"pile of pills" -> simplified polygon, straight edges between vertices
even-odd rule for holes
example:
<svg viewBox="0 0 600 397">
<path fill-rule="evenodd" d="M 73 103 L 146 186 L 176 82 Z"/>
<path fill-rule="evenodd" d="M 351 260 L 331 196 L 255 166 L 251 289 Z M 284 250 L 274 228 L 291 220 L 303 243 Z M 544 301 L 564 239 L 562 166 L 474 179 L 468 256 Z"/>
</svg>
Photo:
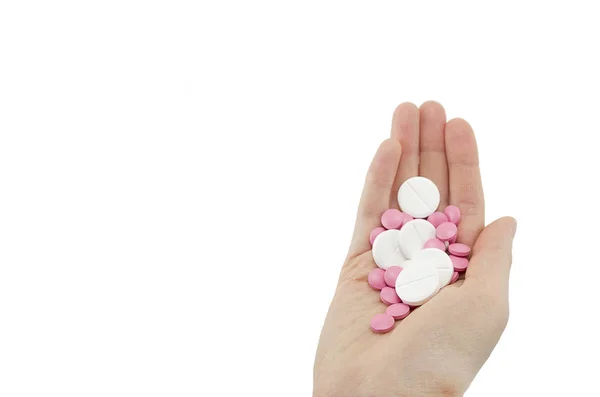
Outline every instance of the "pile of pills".
<svg viewBox="0 0 600 397">
<path fill-rule="evenodd" d="M 440 289 L 456 281 L 459 277 L 459 272 L 464 272 L 467 268 L 471 247 L 457 242 L 458 224 L 460 220 L 460 209 L 452 205 L 445 208 L 443 212 L 437 211 L 440 201 L 440 192 L 432 181 L 423 177 L 413 177 L 403 183 L 398 192 L 398 203 L 401 210 L 391 209 L 384 212 L 381 217 L 381 226 L 372 230 L 370 237 L 373 258 L 377 266 L 368 274 L 368 282 L 371 287 L 380 292 L 380 300 L 388 306 L 385 313 L 375 315 L 371 320 L 370 327 L 374 332 L 383 333 L 390 331 L 394 326 L 396 320 L 400 320 L 408 316 L 412 308 L 422 305 L 438 293 Z"/>
</svg>

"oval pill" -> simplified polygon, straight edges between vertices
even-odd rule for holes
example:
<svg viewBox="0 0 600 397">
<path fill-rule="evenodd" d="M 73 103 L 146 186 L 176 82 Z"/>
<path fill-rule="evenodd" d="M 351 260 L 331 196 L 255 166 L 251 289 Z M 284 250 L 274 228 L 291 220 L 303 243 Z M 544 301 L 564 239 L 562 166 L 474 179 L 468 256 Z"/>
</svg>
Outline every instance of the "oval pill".
<svg viewBox="0 0 600 397">
<path fill-rule="evenodd" d="M 461 212 L 459 208 L 457 206 L 453 205 L 449 205 L 449 206 L 445 208 L 444 213 L 447 217 L 449 221 L 457 225 L 460 221 L 461 216 Z"/>
<path fill-rule="evenodd" d="M 385 283 L 387 286 L 395 288 L 396 280 L 398 276 L 402 270 L 402 268 L 397 266 L 391 266 L 385 270 L 384 279 Z"/>
<path fill-rule="evenodd" d="M 459 243 L 453 243 L 448 246 L 448 252 L 453 255 L 462 257 L 466 257 L 470 254 L 471 250 L 471 248 L 465 244 Z"/>
<path fill-rule="evenodd" d="M 437 227 L 436 232 L 436 237 L 443 241 L 450 241 L 456 237 L 458 231 L 457 227 L 454 223 L 448 222 L 444 222 Z"/>
<path fill-rule="evenodd" d="M 451 260 L 455 271 L 460 272 L 462 272 L 466 270 L 469 262 L 467 258 L 453 255 L 449 255 L 449 256 Z"/>
<path fill-rule="evenodd" d="M 381 300 L 384 304 L 389 305 L 402 302 L 401 301 L 394 288 L 388 287 L 387 286 L 383 288 L 382 289 L 380 293 L 380 298 Z"/>
<path fill-rule="evenodd" d="M 395 209 L 388 209 L 382 214 L 381 219 L 381 223 L 385 229 L 399 229 L 403 225 L 404 218 L 402 214 L 399 210 Z"/>
<path fill-rule="evenodd" d="M 436 230 L 431 223 L 423 219 L 415 219 L 405 224 L 399 232 L 400 248 L 403 255 L 406 259 L 411 259 L 413 255 L 423 249 L 425 243 L 429 240 L 435 237 Z"/>
<path fill-rule="evenodd" d="M 444 251 L 446 251 L 446 246 L 444 242 L 436 238 L 432 238 L 426 242 L 425 243 L 423 248 L 435 248 Z"/>
<path fill-rule="evenodd" d="M 398 266 L 403 267 L 403 264 L 406 259 L 402 253 L 400 245 L 400 235 L 401 231 L 394 229 L 383 231 L 375 238 L 372 249 L 372 255 L 375 262 L 379 268 L 386 269 L 391 266 Z"/>
<path fill-rule="evenodd" d="M 410 312 L 410 306 L 407 305 L 403 303 L 396 303 L 398 304 L 393 304 L 387 307 L 386 312 L 386 313 L 390 315 L 396 320 L 400 320 L 406 317 L 407 317 Z"/>
<path fill-rule="evenodd" d="M 385 287 L 386 287 L 386 284 L 384 278 L 385 271 L 384 270 L 379 268 L 375 268 L 369 273 L 368 278 L 368 283 L 372 288 L 376 290 L 380 290 Z"/>
<path fill-rule="evenodd" d="M 371 232 L 369 238 L 371 245 L 373 245 L 375 239 L 378 235 L 386 230 L 384 227 L 375 227 Z"/>
<path fill-rule="evenodd" d="M 377 333 L 385 333 L 390 331 L 393 327 L 395 322 L 394 318 L 390 315 L 386 313 L 382 314 L 377 314 L 373 316 L 370 322 L 370 326 L 371 330 Z"/>
<path fill-rule="evenodd" d="M 429 179 L 422 177 L 413 177 L 405 181 L 400 187 L 398 193 L 398 203 L 401 210 L 416 218 L 426 218 L 437 210 L 440 200 L 440 194 L 436 185 Z"/>
<path fill-rule="evenodd" d="M 442 212 L 436 211 L 427 218 L 427 222 L 428 220 L 433 226 L 437 228 L 439 225 L 445 222 L 448 222 L 448 219 L 446 215 Z"/>
<path fill-rule="evenodd" d="M 454 268 L 453 263 L 449 256 L 444 251 L 434 248 L 426 248 L 419 252 L 413 257 L 412 262 L 419 266 L 423 266 L 423 264 L 432 264 L 437 270 L 439 278 L 439 287 L 442 288 L 450 283 L 453 274 L 455 269 Z"/>
<path fill-rule="evenodd" d="M 398 277 L 396 283 L 396 291 L 403 303 L 412 306 L 419 306 L 423 304 L 433 297 L 439 291 L 440 287 L 439 277 L 437 269 L 431 264 L 427 262 L 420 264 L 413 261 L 409 266 L 405 267 Z"/>
</svg>

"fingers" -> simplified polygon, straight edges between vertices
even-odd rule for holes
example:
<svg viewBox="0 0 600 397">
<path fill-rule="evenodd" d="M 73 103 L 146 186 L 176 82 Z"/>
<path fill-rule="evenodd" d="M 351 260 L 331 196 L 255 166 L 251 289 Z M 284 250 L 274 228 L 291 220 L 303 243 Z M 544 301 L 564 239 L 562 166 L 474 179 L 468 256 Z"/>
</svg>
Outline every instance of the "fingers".
<svg viewBox="0 0 600 397">
<path fill-rule="evenodd" d="M 389 208 L 398 208 L 397 198 L 395 197 L 401 184 L 408 178 L 418 175 L 419 171 L 419 110 L 413 103 L 403 103 L 398 106 L 394 112 L 392 124 L 391 138 L 401 144 L 402 148 L 402 157 L 398 166 L 396 175 L 392 189 L 392 196 L 389 204 Z"/>
<path fill-rule="evenodd" d="M 448 167 L 447 163 L 444 133 L 446 122 L 446 116 L 444 108 L 438 103 L 433 101 L 423 103 L 420 108 L 420 127 L 419 131 L 420 139 L 420 152 L 419 175 L 427 178 L 433 181 L 440 191 L 440 208 L 443 209 L 448 205 L 449 196 L 448 179 Z"/>
<path fill-rule="evenodd" d="M 480 235 L 474 247 L 472 257 L 466 275 L 467 280 L 475 280 L 483 283 L 485 288 L 493 290 L 499 288 L 503 291 L 507 291 L 510 268 L 512 261 L 512 246 L 517 227 L 515 219 L 510 217 L 506 217 L 497 220 L 485 228 Z"/>
<path fill-rule="evenodd" d="M 372 229 L 380 225 L 380 216 L 385 210 L 389 208 L 390 197 L 392 193 L 392 188 L 402 153 L 401 145 L 395 139 L 388 139 L 383 141 L 373 159 L 367 174 L 358 210 L 355 228 L 348 256 L 353 257 L 369 250 L 370 248 L 369 235 Z"/>
<path fill-rule="evenodd" d="M 474 134 L 470 125 L 464 119 L 453 119 L 446 124 L 445 131 L 445 139 L 447 162 L 448 162 L 450 203 L 459 207 L 461 211 L 461 220 L 459 225 L 458 240 L 468 245 L 472 246 L 484 226 L 484 200 L 480 174 L 477 146 Z"/>
</svg>

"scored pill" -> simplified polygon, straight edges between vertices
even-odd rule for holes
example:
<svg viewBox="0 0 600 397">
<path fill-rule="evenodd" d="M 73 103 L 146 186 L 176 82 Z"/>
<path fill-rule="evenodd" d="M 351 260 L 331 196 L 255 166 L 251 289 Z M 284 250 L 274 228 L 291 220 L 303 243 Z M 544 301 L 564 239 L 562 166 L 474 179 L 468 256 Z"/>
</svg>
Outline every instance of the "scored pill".
<svg viewBox="0 0 600 397">
<path fill-rule="evenodd" d="M 439 287 L 442 288 L 450 283 L 454 270 L 453 262 L 445 252 L 435 248 L 428 248 L 422 250 L 413 257 L 412 262 L 416 264 L 416 266 L 423 266 L 424 264 L 433 265 L 437 270 L 439 278 Z"/>
<path fill-rule="evenodd" d="M 398 203 L 401 210 L 416 218 L 426 218 L 437 210 L 440 202 L 440 193 L 436 185 L 429 179 L 422 177 L 413 177 L 405 181 L 400 187 L 398 191 Z"/>
<path fill-rule="evenodd" d="M 398 266 L 403 267 L 403 264 L 406 259 L 401 250 L 400 243 L 400 235 L 401 231 L 394 229 L 383 231 L 375 238 L 372 249 L 372 255 L 375 262 L 379 268 L 386 269 L 391 266 Z"/>
<path fill-rule="evenodd" d="M 396 283 L 396 292 L 404 304 L 412 306 L 419 306 L 423 304 L 433 297 L 440 289 L 440 282 L 438 272 L 435 266 L 427 262 L 421 263 L 416 263 L 413 261 L 409 266 L 405 267 L 398 277 Z"/>
<path fill-rule="evenodd" d="M 400 230 L 400 248 L 403 254 L 406 259 L 411 259 L 413 255 L 414 255 L 422 249 L 427 241 L 435 237 L 436 230 L 431 223 L 423 219 L 416 219 L 409 222 Z"/>
</svg>

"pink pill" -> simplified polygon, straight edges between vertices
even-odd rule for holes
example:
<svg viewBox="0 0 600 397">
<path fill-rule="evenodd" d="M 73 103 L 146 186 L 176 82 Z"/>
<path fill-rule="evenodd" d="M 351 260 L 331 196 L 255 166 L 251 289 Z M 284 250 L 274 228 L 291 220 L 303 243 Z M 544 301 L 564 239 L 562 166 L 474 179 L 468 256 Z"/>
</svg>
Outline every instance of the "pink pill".
<svg viewBox="0 0 600 397">
<path fill-rule="evenodd" d="M 454 283 L 458 280 L 459 276 L 459 273 L 455 271 L 452 276 L 450 283 L 450 284 Z"/>
<path fill-rule="evenodd" d="M 373 316 L 370 322 L 370 326 L 371 330 L 377 333 L 386 333 L 390 331 L 393 327 L 395 322 L 394 318 L 390 315 L 385 313 L 383 314 L 377 314 Z"/>
<path fill-rule="evenodd" d="M 450 254 L 461 257 L 466 257 L 470 254 L 471 250 L 471 248 L 465 244 L 459 243 L 454 243 L 449 245 L 448 250 Z"/>
<path fill-rule="evenodd" d="M 444 214 L 447 216 L 448 220 L 449 221 L 455 224 L 458 224 L 460 220 L 461 216 L 461 214 L 460 210 L 457 206 L 451 205 L 444 210 Z"/>
<path fill-rule="evenodd" d="M 384 279 L 385 283 L 390 287 L 394 288 L 396 283 L 396 280 L 398 276 L 402 270 L 402 268 L 398 266 L 391 266 L 385 270 Z"/>
<path fill-rule="evenodd" d="M 396 320 L 400 320 L 406 317 L 407 317 L 410 312 L 410 306 L 407 305 L 403 303 L 396 303 L 398 304 L 393 304 L 387 307 L 386 312 L 388 314 L 391 316 Z"/>
<path fill-rule="evenodd" d="M 403 220 L 403 225 L 411 221 L 415 219 L 410 215 L 406 213 L 403 212 L 402 214 Z"/>
<path fill-rule="evenodd" d="M 404 217 L 402 216 L 402 212 L 396 209 L 388 209 L 382 214 L 381 218 L 381 222 L 383 226 L 387 229 L 399 229 L 403 224 Z"/>
<path fill-rule="evenodd" d="M 437 211 L 430 215 L 427 219 L 432 225 L 436 228 L 441 224 L 445 222 L 449 222 L 447 217 L 444 213 Z"/>
<path fill-rule="evenodd" d="M 384 280 L 384 278 L 385 270 L 379 268 L 375 268 L 369 273 L 368 278 L 368 283 L 372 288 L 376 290 L 380 290 L 387 286 Z"/>
<path fill-rule="evenodd" d="M 386 230 L 384 227 L 375 227 L 371 232 L 369 238 L 371 245 L 372 245 L 376 237 L 381 233 Z"/>
<path fill-rule="evenodd" d="M 396 292 L 394 288 L 389 287 L 385 287 L 381 290 L 380 294 L 380 298 L 383 303 L 387 305 L 389 305 L 397 303 L 401 303 L 401 301 Z"/>
<path fill-rule="evenodd" d="M 425 242 L 424 247 L 425 248 L 436 248 L 441 250 L 443 251 L 447 250 L 444 242 L 436 238 L 433 238 Z"/>
<path fill-rule="evenodd" d="M 463 257 L 459 257 L 454 255 L 449 255 L 449 256 L 451 260 L 455 271 L 458 272 L 462 272 L 466 270 L 469 262 L 467 258 Z"/>
<path fill-rule="evenodd" d="M 455 235 L 452 239 L 447 242 L 448 244 L 448 245 L 456 243 L 457 239 L 457 235 Z"/>
<path fill-rule="evenodd" d="M 444 222 L 436 228 L 436 234 L 437 238 L 443 241 L 450 241 L 456 237 L 458 231 L 457 227 L 454 223 L 448 222 Z"/>
</svg>

